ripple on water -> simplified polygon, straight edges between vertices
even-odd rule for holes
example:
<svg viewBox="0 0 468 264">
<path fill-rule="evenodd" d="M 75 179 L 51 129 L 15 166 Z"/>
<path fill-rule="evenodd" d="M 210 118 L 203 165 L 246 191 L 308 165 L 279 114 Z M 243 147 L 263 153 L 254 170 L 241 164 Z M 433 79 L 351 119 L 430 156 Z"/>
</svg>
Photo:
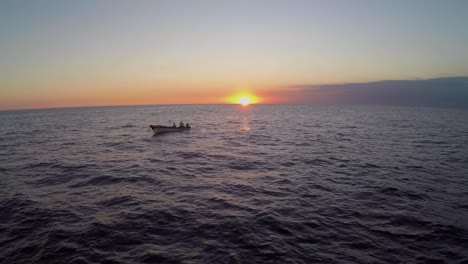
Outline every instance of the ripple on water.
<svg viewBox="0 0 468 264">
<path fill-rule="evenodd" d="M 240 109 L 235 106 L 157 106 L 62 109 L 0 113 L 0 241 L 0 260 L 4 263 L 301 263 L 468 263 L 466 247 L 468 243 L 468 201 L 464 186 L 468 186 L 468 150 L 466 112 L 442 109 L 343 106 L 339 107 L 266 105 Z M 193 129 L 189 132 L 152 136 L 147 127 L 148 123 L 166 124 L 169 120 L 191 121 Z"/>
</svg>

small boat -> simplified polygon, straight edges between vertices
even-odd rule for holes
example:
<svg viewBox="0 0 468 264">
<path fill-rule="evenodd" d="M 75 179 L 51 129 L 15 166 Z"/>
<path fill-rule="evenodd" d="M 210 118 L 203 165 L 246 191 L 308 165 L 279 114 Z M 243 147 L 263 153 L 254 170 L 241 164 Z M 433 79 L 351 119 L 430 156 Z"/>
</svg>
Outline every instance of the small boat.
<svg viewBox="0 0 468 264">
<path fill-rule="evenodd" d="M 150 127 L 153 131 L 155 134 L 160 133 L 178 132 L 186 131 L 190 130 L 191 127 L 174 127 L 168 126 L 154 125 L 150 125 Z"/>
</svg>

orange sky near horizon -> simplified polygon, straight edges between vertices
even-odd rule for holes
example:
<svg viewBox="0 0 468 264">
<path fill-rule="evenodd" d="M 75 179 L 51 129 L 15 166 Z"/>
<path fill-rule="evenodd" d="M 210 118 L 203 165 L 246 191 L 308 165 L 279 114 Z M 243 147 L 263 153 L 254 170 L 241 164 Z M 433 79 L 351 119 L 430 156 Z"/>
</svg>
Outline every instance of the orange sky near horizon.
<svg viewBox="0 0 468 264">
<path fill-rule="evenodd" d="M 164 86 L 167 88 L 141 87 L 126 87 L 122 85 L 117 85 L 114 87 L 101 87 L 82 89 L 75 87 L 71 87 L 67 89 L 54 88 L 42 89 L 35 91 L 31 91 L 19 89 L 12 93 L 0 97 L 0 109 L 4 110 L 69 107 L 94 106 L 131 105 L 190 104 L 237 104 L 236 99 L 242 96 L 247 96 L 252 98 L 252 104 L 271 103 L 279 103 L 286 102 L 285 98 L 280 98 L 269 95 L 269 89 L 257 90 L 244 86 L 230 89 L 228 88 L 219 88 L 207 86 L 203 87 L 194 86 L 189 88 L 177 85 L 169 86 Z"/>
</svg>

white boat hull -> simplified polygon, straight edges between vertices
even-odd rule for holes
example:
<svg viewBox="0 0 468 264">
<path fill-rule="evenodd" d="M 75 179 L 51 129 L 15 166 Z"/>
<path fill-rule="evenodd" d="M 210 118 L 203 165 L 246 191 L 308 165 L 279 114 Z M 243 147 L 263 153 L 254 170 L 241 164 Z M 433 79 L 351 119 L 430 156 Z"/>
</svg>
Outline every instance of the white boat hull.
<svg viewBox="0 0 468 264">
<path fill-rule="evenodd" d="M 160 133 L 180 132 L 191 130 L 190 129 L 190 127 L 186 128 L 187 127 L 175 127 L 177 128 L 162 126 L 158 126 L 150 125 L 150 127 L 153 131 L 155 134 Z"/>
</svg>

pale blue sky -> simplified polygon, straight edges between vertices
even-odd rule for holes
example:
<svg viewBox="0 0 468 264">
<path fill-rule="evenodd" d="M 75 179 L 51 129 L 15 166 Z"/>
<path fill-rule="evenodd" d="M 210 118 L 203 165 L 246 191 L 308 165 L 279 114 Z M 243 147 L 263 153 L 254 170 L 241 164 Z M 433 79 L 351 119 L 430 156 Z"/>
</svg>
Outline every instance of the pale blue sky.
<svg viewBox="0 0 468 264">
<path fill-rule="evenodd" d="M 118 90 L 122 95 L 134 88 L 143 94 L 150 89 L 168 93 L 164 89 L 187 93 L 191 92 L 230 91 L 242 86 L 258 89 L 291 85 L 372 81 L 384 79 L 411 79 L 468 75 L 468 1 L 309 1 L 0 1 L 0 95 L 20 101 L 23 97 L 47 94 L 74 96 Z"/>
</svg>

